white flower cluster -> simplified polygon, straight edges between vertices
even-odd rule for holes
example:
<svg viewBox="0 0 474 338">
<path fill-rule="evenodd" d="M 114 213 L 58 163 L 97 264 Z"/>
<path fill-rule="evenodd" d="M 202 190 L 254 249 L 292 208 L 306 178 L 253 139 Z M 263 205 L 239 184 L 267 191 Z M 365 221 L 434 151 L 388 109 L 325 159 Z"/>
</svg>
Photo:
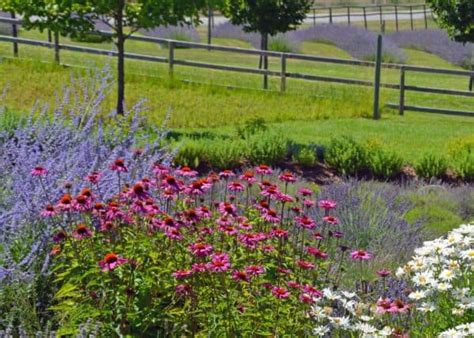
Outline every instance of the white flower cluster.
<svg viewBox="0 0 474 338">
<path fill-rule="evenodd" d="M 396 275 L 400 277 L 410 278 L 415 288 L 408 297 L 417 304 L 417 310 L 422 312 L 449 311 L 450 315 L 460 318 L 464 316 L 466 311 L 474 309 L 474 296 L 471 284 L 474 280 L 474 224 L 465 224 L 452 231 L 445 237 L 423 243 L 423 247 L 416 249 L 414 258 L 404 266 L 398 269 Z"/>
<path fill-rule="evenodd" d="M 332 334 L 336 332 L 340 333 L 347 332 L 359 333 L 363 337 L 388 337 L 392 335 L 393 329 L 387 326 L 381 329 L 371 324 L 374 318 L 370 316 L 372 311 L 371 306 L 360 301 L 355 293 L 343 291 L 332 291 L 327 288 L 323 290 L 323 297 L 316 299 L 316 304 L 313 305 L 310 315 L 318 324 L 313 330 L 314 335 L 320 337 L 330 333 Z"/>
<path fill-rule="evenodd" d="M 456 338 L 469 337 L 473 337 L 474 335 L 474 322 L 470 322 L 472 323 L 458 325 L 454 328 L 445 331 L 441 333 L 438 337 L 441 338 Z"/>
</svg>

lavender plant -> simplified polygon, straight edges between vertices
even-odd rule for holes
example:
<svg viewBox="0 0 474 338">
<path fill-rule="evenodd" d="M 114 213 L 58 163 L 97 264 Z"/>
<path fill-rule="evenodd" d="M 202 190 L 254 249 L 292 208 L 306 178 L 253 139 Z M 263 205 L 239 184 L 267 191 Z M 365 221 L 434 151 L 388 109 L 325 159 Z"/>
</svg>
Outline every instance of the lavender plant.
<svg viewBox="0 0 474 338">
<path fill-rule="evenodd" d="M 146 35 L 156 37 L 175 40 L 190 42 L 200 42 L 200 37 L 197 31 L 194 26 L 185 25 L 187 26 L 161 26 L 154 28 L 150 30 L 143 30 L 142 33 Z"/>
<path fill-rule="evenodd" d="M 289 33 L 290 39 L 301 41 L 318 41 L 330 43 L 346 51 L 355 58 L 359 59 L 370 60 L 374 59 L 376 54 L 377 34 L 359 27 L 341 25 L 327 24 L 296 31 Z M 403 51 L 391 41 L 386 38 L 383 43 L 383 58 L 385 62 L 404 62 L 405 58 Z"/>
<path fill-rule="evenodd" d="M 464 44 L 453 41 L 444 30 L 438 29 L 427 29 L 429 30 L 400 31 L 387 36 L 393 43 L 402 48 L 412 48 L 428 52 L 436 55 L 456 65 L 468 68 L 474 65 L 474 44 L 470 43 Z"/>
<path fill-rule="evenodd" d="M 64 90 L 64 95 L 57 99 L 57 103 L 51 115 L 47 106 L 33 110 L 29 116 L 24 119 L 14 131 L 0 131 L 0 221 L 0 280 L 13 272 L 22 271 L 22 276 L 27 278 L 34 277 L 35 258 L 41 257 L 43 245 L 51 236 L 50 229 L 38 220 L 45 203 L 51 203 L 67 191 L 74 194 L 78 189 L 74 184 L 93 172 L 104 170 L 111 161 L 121 158 L 130 163 L 130 170 L 123 176 L 131 179 L 143 176 L 145 170 L 158 161 L 168 163 L 172 157 L 160 144 L 167 133 L 162 129 L 156 130 L 158 137 L 151 143 L 145 142 L 139 131 L 144 121 L 139 115 L 144 106 L 142 102 L 131 108 L 125 118 L 112 118 L 103 111 L 102 105 L 112 87 L 112 79 L 108 67 L 103 70 L 89 75 L 91 79 L 79 78 L 72 79 L 72 85 Z M 111 184 L 112 175 L 105 173 L 98 187 L 106 197 L 116 192 Z M 32 175 L 35 171 L 44 170 L 49 173 L 38 185 L 38 178 Z"/>
</svg>

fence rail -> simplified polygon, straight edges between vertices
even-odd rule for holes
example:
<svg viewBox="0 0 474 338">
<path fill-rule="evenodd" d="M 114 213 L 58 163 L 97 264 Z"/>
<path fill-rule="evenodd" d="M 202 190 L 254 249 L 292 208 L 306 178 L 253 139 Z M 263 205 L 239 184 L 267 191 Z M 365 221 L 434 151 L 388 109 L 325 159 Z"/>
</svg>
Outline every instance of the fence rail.
<svg viewBox="0 0 474 338">
<path fill-rule="evenodd" d="M 291 53 L 285 53 L 205 44 L 134 35 L 129 39 L 147 42 L 165 44 L 169 50 L 168 57 L 155 56 L 126 52 L 125 57 L 131 59 L 168 64 L 171 76 L 176 65 L 190 67 L 251 74 L 276 77 L 280 77 L 280 92 L 286 92 L 288 78 L 331 83 L 374 87 L 374 93 L 378 92 L 380 87 L 400 91 L 400 104 L 391 104 L 389 106 L 398 108 L 402 116 L 406 110 L 433 112 L 435 109 L 427 107 L 417 107 L 405 104 L 405 93 L 409 91 L 429 93 L 441 95 L 450 95 L 468 97 L 474 97 L 474 92 L 458 90 L 406 85 L 405 81 L 407 72 L 419 72 L 466 77 L 470 82 L 474 77 L 474 71 L 443 69 L 397 64 L 381 63 L 380 59 L 376 62 L 324 57 Z M 400 83 L 380 83 L 380 73 L 376 76 L 374 81 L 309 74 L 289 72 L 287 63 L 290 59 L 307 61 L 317 63 L 328 63 L 361 67 L 372 69 L 376 75 L 377 65 L 381 69 L 394 69 L 400 71 Z M 182 47 L 206 50 L 210 52 L 219 51 L 276 58 L 280 60 L 280 71 L 266 69 L 216 64 L 192 60 L 176 59 L 174 51 L 176 47 Z M 16 36 L 0 36 L 0 41 L 11 43 L 16 47 L 16 55 L 14 49 L 14 56 L 18 56 L 18 45 L 28 45 L 49 48 L 55 50 L 55 61 L 59 63 L 60 50 L 99 55 L 118 56 L 116 51 L 60 43 L 58 37 L 51 42 L 20 38 Z M 446 110 L 447 113 L 468 116 L 474 116 L 474 112 Z M 20 26 L 21 20 L 16 19 L 0 18 L 0 22 L 4 22 Z M 101 32 L 101 34 L 110 35 L 110 32 Z M 436 108 L 436 112 L 444 111 Z M 378 106 L 374 108 L 374 113 Z"/>
</svg>

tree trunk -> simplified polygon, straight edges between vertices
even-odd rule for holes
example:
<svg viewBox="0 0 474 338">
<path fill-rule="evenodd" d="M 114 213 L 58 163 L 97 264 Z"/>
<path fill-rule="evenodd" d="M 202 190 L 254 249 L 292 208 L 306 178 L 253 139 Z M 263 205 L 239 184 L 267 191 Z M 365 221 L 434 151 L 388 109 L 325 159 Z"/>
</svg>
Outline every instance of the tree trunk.
<svg viewBox="0 0 474 338">
<path fill-rule="evenodd" d="M 268 34 L 265 33 L 261 35 L 261 50 L 267 51 L 268 49 Z M 263 70 L 268 70 L 268 57 L 269 56 L 265 55 L 261 57 L 261 61 Z M 268 76 L 266 73 L 263 78 L 263 87 L 264 89 L 268 89 Z"/>
<path fill-rule="evenodd" d="M 119 4 L 116 15 L 115 19 L 116 23 L 116 31 L 117 37 L 116 44 L 118 53 L 117 74 L 118 79 L 117 96 L 117 105 L 116 109 L 118 115 L 124 115 L 125 86 L 125 79 L 124 48 L 125 38 L 123 28 L 123 13 L 125 4 L 125 0 L 119 0 Z"/>
</svg>

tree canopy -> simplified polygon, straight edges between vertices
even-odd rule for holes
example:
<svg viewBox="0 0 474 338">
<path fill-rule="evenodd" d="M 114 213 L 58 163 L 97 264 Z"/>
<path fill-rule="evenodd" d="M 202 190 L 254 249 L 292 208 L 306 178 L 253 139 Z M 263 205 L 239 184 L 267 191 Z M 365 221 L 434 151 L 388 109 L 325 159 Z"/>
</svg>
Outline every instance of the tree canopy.
<svg viewBox="0 0 474 338">
<path fill-rule="evenodd" d="M 427 0 L 429 5 L 437 16 L 437 20 L 443 28 L 447 29 L 448 32 L 452 38 L 456 41 L 465 43 L 470 42 L 474 42 L 474 0 Z"/>
</svg>

